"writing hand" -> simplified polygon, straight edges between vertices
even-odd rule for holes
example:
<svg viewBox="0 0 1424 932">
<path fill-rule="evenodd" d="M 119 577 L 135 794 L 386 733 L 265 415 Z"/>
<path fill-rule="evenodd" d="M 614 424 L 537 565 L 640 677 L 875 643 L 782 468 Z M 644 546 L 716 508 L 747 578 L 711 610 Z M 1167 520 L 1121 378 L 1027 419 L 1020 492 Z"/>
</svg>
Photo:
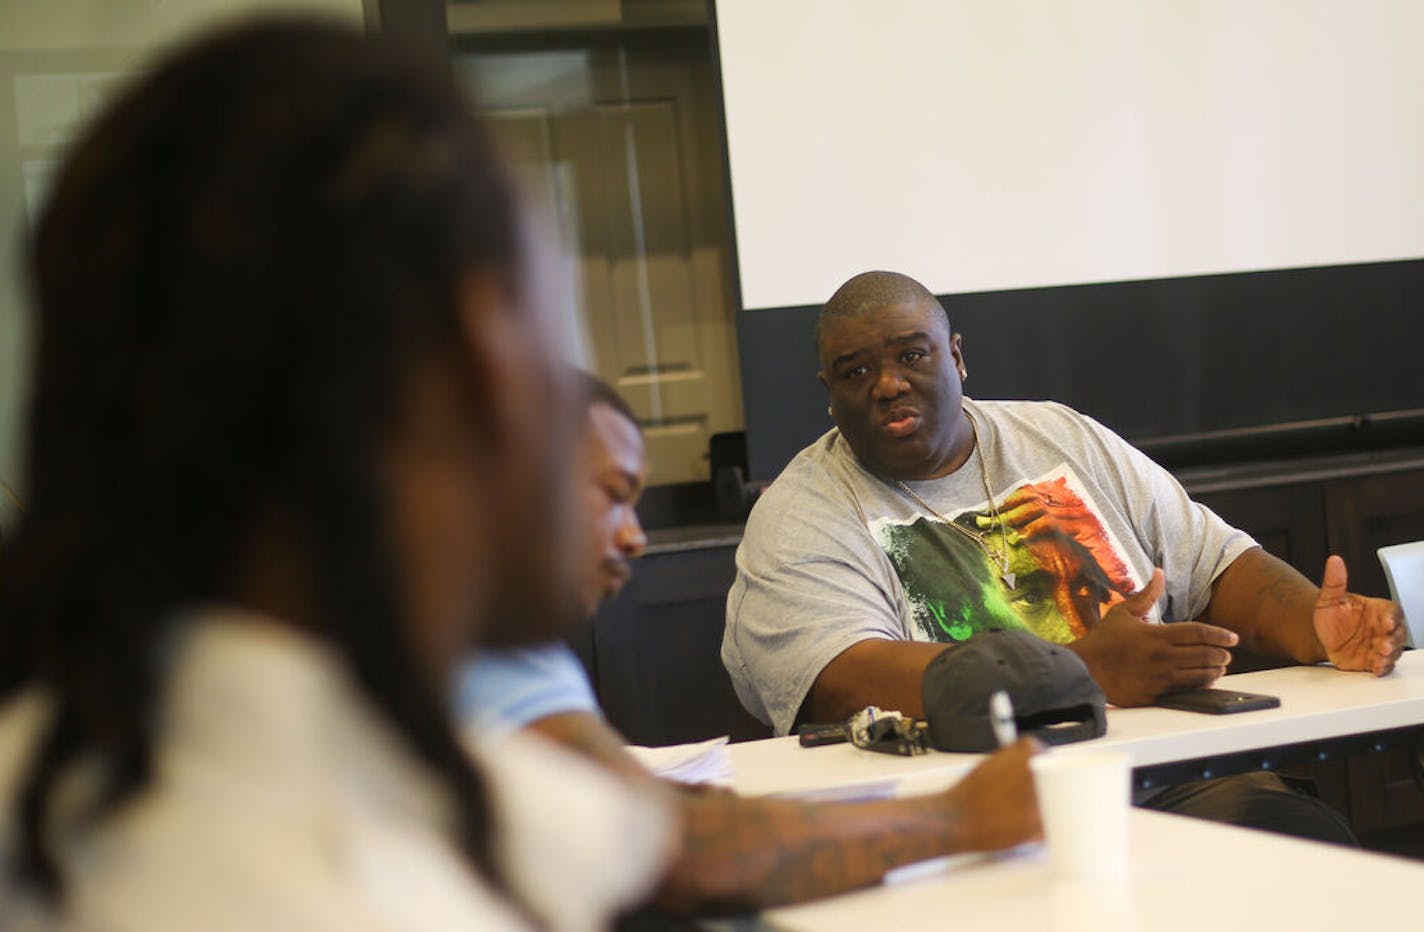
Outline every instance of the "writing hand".
<svg viewBox="0 0 1424 932">
<path fill-rule="evenodd" d="M 1232 656 L 1227 649 L 1238 643 L 1237 635 L 1225 628 L 1194 621 L 1157 624 L 1144 620 L 1166 587 L 1162 570 L 1157 568 L 1148 584 L 1107 611 L 1099 622 L 1081 638 L 1067 646 L 1080 656 L 1110 703 L 1120 706 L 1151 705 L 1159 695 L 1171 689 L 1208 687 L 1224 674 Z"/>
<path fill-rule="evenodd" d="M 1395 603 L 1385 599 L 1367 597 L 1346 591 L 1348 573 L 1343 559 L 1336 554 L 1327 559 L 1319 595 L 1313 610 L 1314 630 L 1331 663 L 1341 670 L 1367 671 L 1381 677 L 1392 671 L 1401 652 L 1405 634 L 1402 609 Z"/>
<path fill-rule="evenodd" d="M 1042 837 L 1042 830 L 1029 761 L 1041 748 L 1033 738 L 1023 738 L 990 756 L 947 791 L 944 798 L 962 814 L 957 826 L 956 851 L 990 851 L 1008 848 Z"/>
</svg>

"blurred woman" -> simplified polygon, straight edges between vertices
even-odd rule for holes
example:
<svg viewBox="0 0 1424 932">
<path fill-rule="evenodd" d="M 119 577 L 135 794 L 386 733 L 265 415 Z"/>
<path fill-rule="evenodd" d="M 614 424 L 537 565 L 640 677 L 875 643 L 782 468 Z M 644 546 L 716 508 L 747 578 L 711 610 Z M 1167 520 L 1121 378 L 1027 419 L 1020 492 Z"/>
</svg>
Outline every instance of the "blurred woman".
<svg viewBox="0 0 1424 932">
<path fill-rule="evenodd" d="M 646 890 L 662 866 L 668 834 L 663 809 L 552 750 L 516 741 L 469 756 L 457 742 L 448 711 L 452 662 L 495 613 L 531 620 L 521 637 L 548 638 L 562 607 L 551 602 L 565 451 L 571 425 L 535 320 L 525 309 L 515 208 L 486 138 L 449 80 L 416 59 L 335 27 L 297 20 L 246 24 L 177 52 L 119 97 L 80 139 L 59 176 L 30 257 L 39 344 L 27 435 L 28 510 L 0 556 L 0 923 L 115 928 L 591 927 Z"/>
</svg>

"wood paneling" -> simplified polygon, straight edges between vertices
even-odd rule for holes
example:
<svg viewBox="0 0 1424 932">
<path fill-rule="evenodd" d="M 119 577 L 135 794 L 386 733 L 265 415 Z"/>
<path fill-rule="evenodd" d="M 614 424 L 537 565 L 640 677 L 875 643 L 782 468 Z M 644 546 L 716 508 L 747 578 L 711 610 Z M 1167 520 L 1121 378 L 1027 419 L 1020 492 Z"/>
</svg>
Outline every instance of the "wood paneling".
<svg viewBox="0 0 1424 932">
<path fill-rule="evenodd" d="M 726 734 L 737 740 L 769 736 L 769 728 L 752 718 L 740 705 L 720 657 L 726 597 L 735 573 L 732 546 L 645 557 L 637 566 L 634 579 L 619 597 L 604 606 L 589 625 L 589 643 L 583 647 L 584 660 L 591 670 L 597 695 L 610 722 L 633 743 L 655 746 L 694 741 Z"/>
</svg>

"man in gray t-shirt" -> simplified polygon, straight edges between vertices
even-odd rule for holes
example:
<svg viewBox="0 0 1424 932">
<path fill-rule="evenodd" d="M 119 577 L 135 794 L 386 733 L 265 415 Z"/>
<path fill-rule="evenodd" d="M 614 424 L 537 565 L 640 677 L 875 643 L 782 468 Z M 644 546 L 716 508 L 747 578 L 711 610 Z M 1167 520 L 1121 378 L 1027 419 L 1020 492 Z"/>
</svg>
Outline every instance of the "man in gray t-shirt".
<svg viewBox="0 0 1424 932">
<path fill-rule="evenodd" d="M 1210 599 L 1212 581 L 1255 542 L 1188 498 L 1172 477 L 1110 431 L 1065 407 L 1051 403 L 964 401 L 962 408 L 979 438 L 964 467 L 938 480 L 896 482 L 867 470 L 838 430 L 830 431 L 797 457 L 757 505 L 738 556 L 739 575 L 731 596 L 723 655 L 745 706 L 781 733 L 789 731 L 817 674 L 842 653 L 863 640 L 955 643 L 987 628 L 1023 628 L 1060 643 L 1074 642 L 1094 626 L 1104 610 L 1143 588 L 1160 565 L 1168 582 L 1161 617 L 1199 618 Z"/>
<path fill-rule="evenodd" d="M 960 341 L 939 302 L 917 282 L 895 273 L 873 272 L 851 278 L 827 304 L 816 327 L 823 381 L 837 426 L 795 458 L 754 509 L 737 555 L 738 576 L 729 596 L 723 658 L 744 705 L 783 734 L 798 720 L 836 721 L 871 703 L 921 717 L 920 681 L 928 662 L 948 645 L 985 628 L 1022 627 L 1070 646 L 1116 705 L 1144 705 L 1168 689 L 1209 685 L 1225 672 L 1234 645 L 1308 664 L 1328 660 L 1342 669 L 1389 673 L 1401 649 L 1404 628 L 1398 605 L 1346 592 L 1346 568 L 1337 556 L 1328 561 L 1321 589 L 1188 497 L 1170 475 L 1098 423 L 1054 403 L 966 401 L 959 385 L 966 375 Z"/>
</svg>

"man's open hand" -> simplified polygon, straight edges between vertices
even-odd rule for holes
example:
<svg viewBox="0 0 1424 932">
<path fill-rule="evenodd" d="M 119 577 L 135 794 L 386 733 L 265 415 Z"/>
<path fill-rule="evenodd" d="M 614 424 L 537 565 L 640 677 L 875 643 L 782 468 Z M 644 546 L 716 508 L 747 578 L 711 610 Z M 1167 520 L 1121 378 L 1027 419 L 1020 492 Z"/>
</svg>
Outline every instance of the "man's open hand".
<svg viewBox="0 0 1424 932">
<path fill-rule="evenodd" d="M 1088 633 L 1068 646 L 1082 659 L 1109 702 L 1119 706 L 1141 706 L 1153 703 L 1159 695 L 1171 689 L 1208 687 L 1224 674 L 1231 658 L 1228 649 L 1238 642 L 1236 634 L 1224 628 L 1200 622 L 1151 623 L 1145 620 L 1153 604 L 1159 599 L 1165 587 L 1163 572 L 1158 568 L 1149 583 L 1136 593 L 1112 607 Z"/>
<path fill-rule="evenodd" d="M 1341 670 L 1368 671 L 1380 677 L 1392 671 L 1401 652 L 1405 634 L 1402 609 L 1390 600 L 1366 597 L 1347 591 L 1348 574 L 1343 558 L 1333 554 L 1327 559 L 1319 595 L 1313 613 L 1314 630 L 1331 663 Z"/>
</svg>

